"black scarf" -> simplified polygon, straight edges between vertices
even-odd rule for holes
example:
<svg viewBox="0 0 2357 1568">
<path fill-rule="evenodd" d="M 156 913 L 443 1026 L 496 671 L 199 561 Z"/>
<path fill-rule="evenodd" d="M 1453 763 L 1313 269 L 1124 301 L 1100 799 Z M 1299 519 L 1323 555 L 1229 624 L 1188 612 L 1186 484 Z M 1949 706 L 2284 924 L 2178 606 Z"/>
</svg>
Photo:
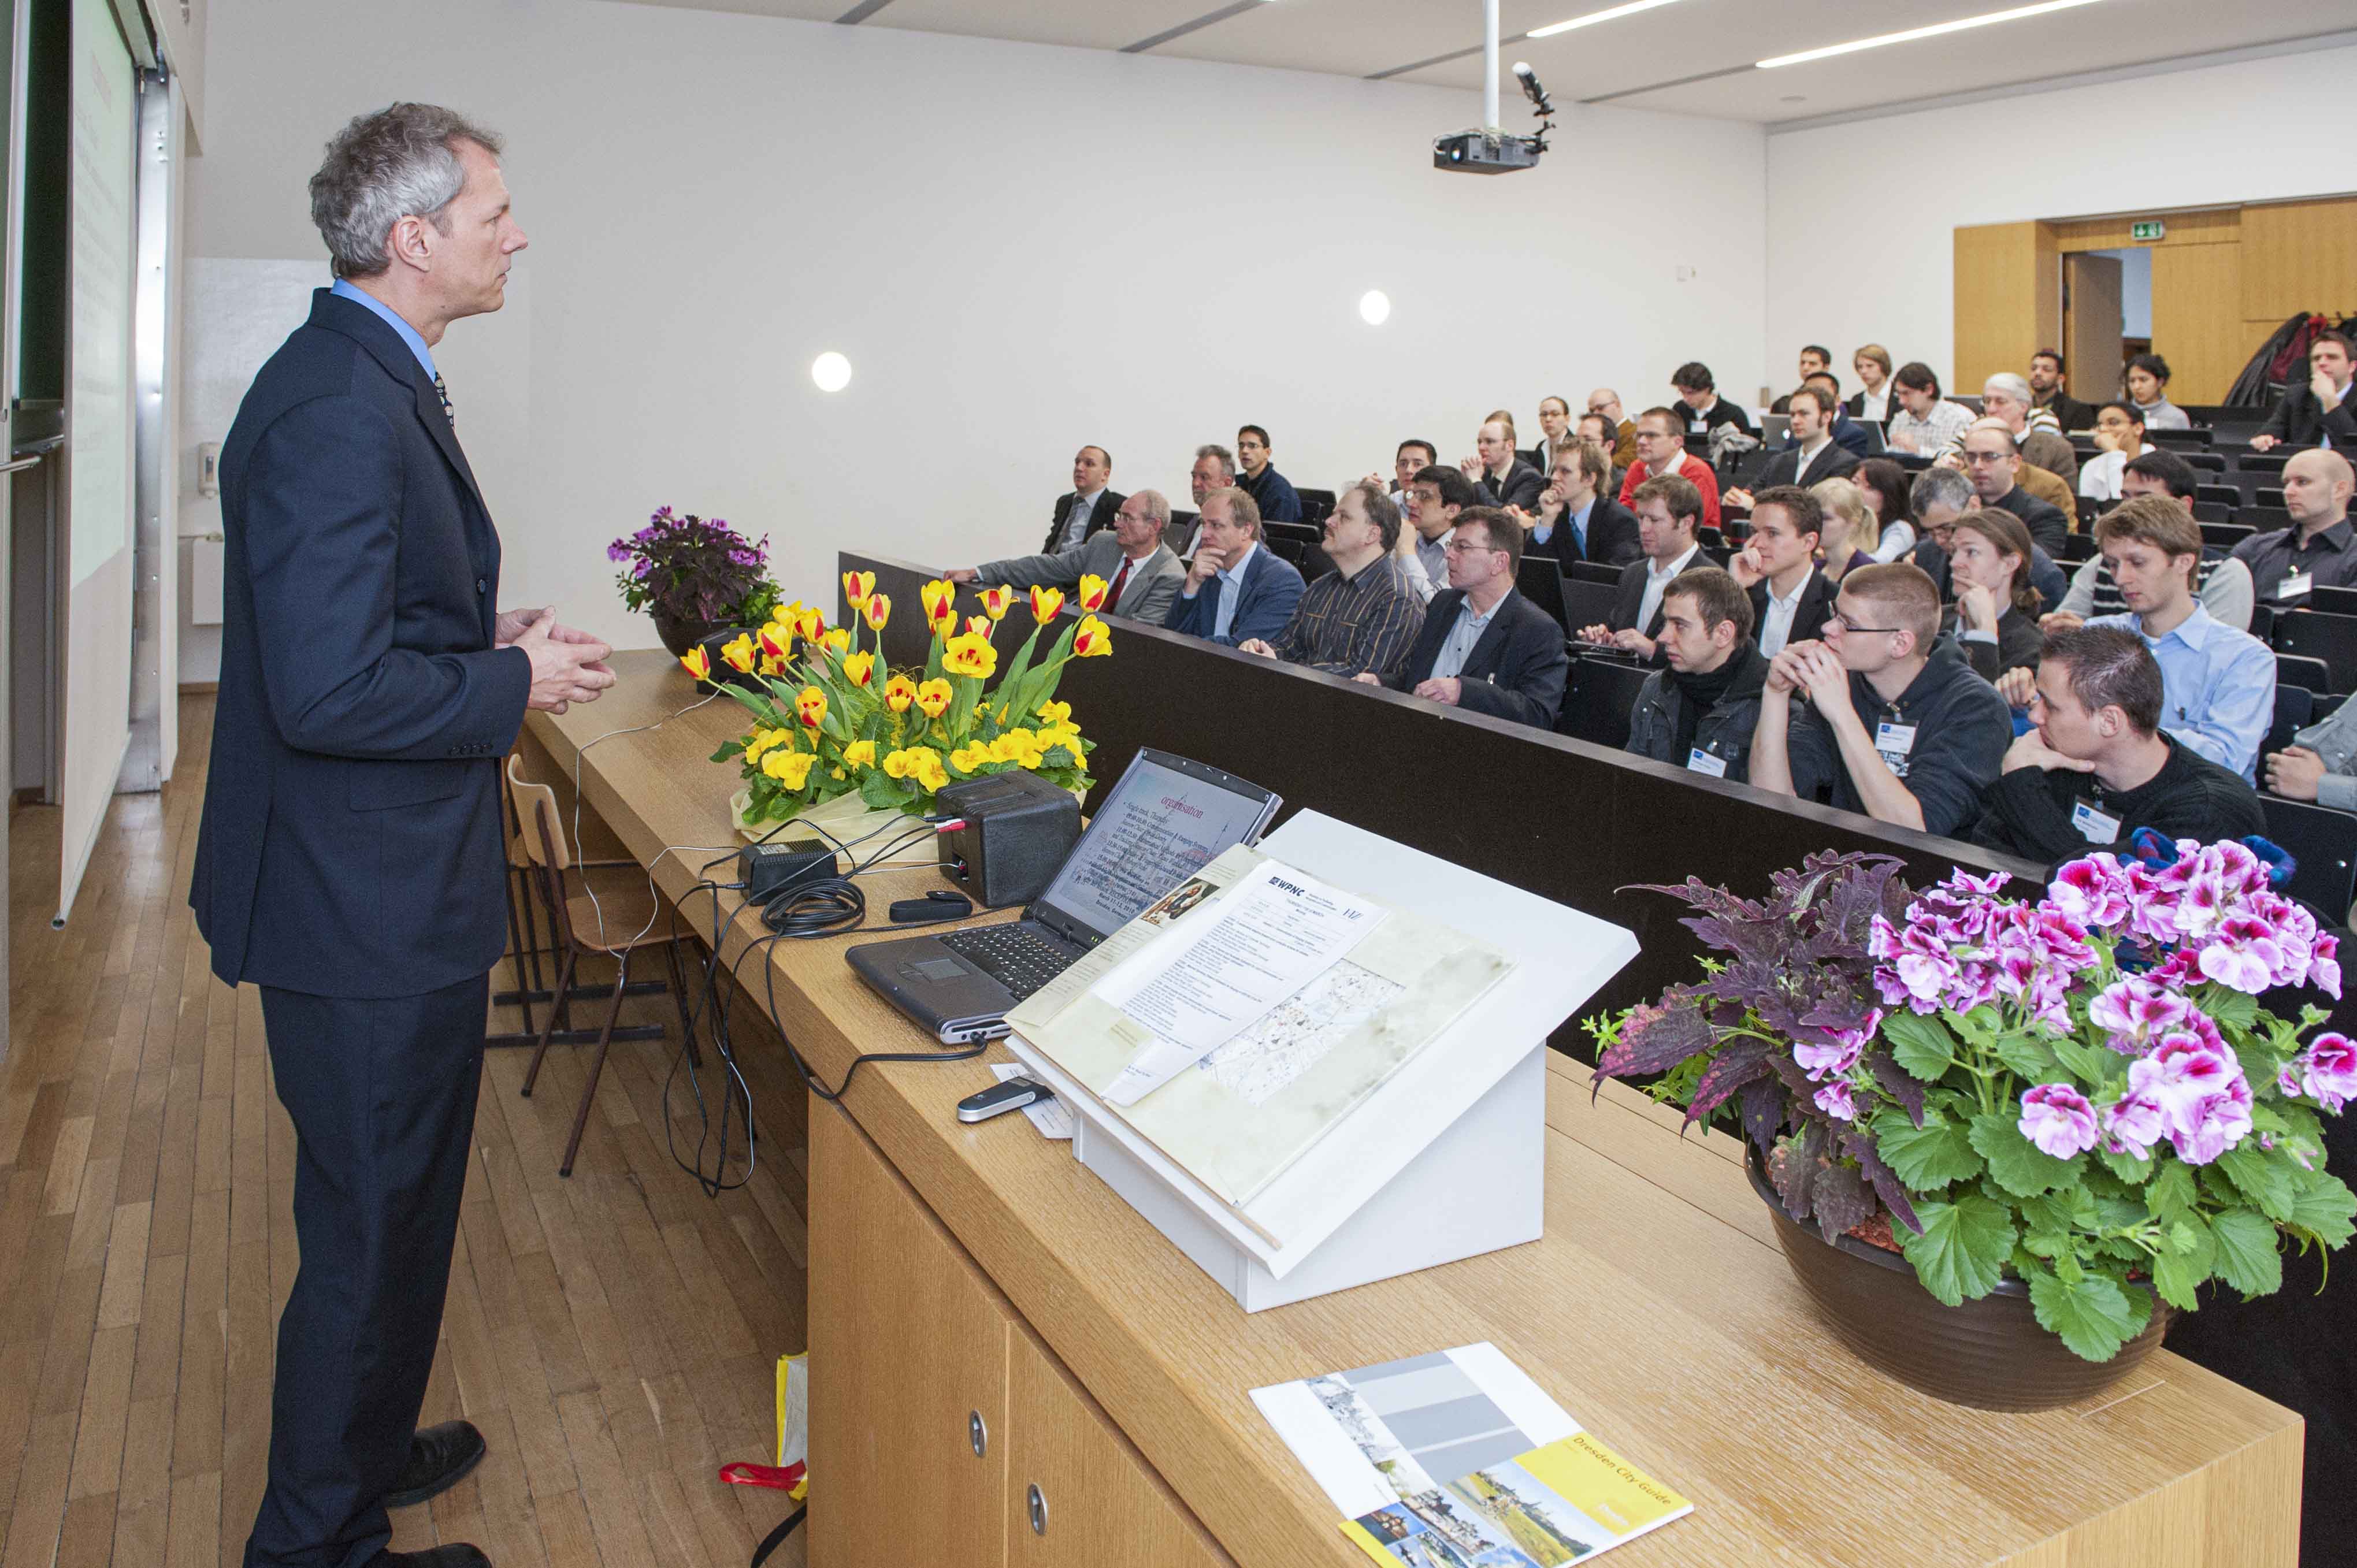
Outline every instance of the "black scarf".
<svg viewBox="0 0 2357 1568">
<path fill-rule="evenodd" d="M 1682 697 L 1675 725 L 1673 758 L 1681 762 L 1691 754 L 1701 721 L 1727 693 L 1751 661 L 1754 645 L 1749 638 L 1738 645 L 1717 669 L 1706 672 L 1671 671 L 1671 678 Z"/>
</svg>

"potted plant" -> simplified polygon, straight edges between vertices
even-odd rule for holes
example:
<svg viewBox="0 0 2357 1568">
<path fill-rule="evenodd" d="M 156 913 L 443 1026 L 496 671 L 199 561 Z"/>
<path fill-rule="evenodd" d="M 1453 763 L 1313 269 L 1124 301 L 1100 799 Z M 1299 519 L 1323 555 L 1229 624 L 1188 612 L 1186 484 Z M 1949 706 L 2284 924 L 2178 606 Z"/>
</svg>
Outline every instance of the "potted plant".
<svg viewBox="0 0 2357 1568">
<path fill-rule="evenodd" d="M 893 671 L 884 664 L 882 632 L 893 609 L 888 596 L 876 592 L 873 572 L 845 573 L 845 596 L 875 639 L 872 650 L 859 648 L 856 628 L 827 628 L 821 612 L 795 602 L 766 624 L 723 645 L 719 657 L 738 677 L 722 688 L 750 712 L 752 727 L 716 750 L 712 761 L 737 761 L 744 785 L 733 803 L 740 830 L 758 836 L 771 823 L 796 819 L 816 822 L 845 843 L 931 810 L 934 792 L 954 780 L 1024 769 L 1078 794 L 1087 790 L 1089 742 L 1056 694 L 1063 668 L 1073 659 L 1110 655 L 1110 633 L 1096 615 L 1109 585 L 1099 577 L 1083 577 L 1077 593 L 1083 614 L 1051 634 L 1065 598 L 1059 590 L 1035 587 L 1028 592 L 1034 628 L 1004 668 L 994 638 L 1016 595 L 1010 587 L 980 590 L 984 613 L 958 626 L 955 584 L 936 580 L 922 586 L 922 607 L 934 634 L 925 667 Z M 715 673 L 706 650 L 695 647 L 682 660 L 700 681 Z"/>
<path fill-rule="evenodd" d="M 616 577 L 627 609 L 649 613 L 665 648 L 675 657 L 684 657 L 694 646 L 723 629 L 760 626 L 772 618 L 779 592 L 767 575 L 766 542 L 750 542 L 718 518 L 707 521 L 694 514 L 675 515 L 668 504 L 655 511 L 645 527 L 608 545 L 608 558 L 626 566 Z"/>
<path fill-rule="evenodd" d="M 2005 897 L 2006 874 L 1956 875 L 1915 896 L 1889 856 L 1822 854 L 1775 877 L 1769 898 L 1752 901 L 1694 879 L 1668 892 L 1695 911 L 1683 922 L 1714 950 L 1701 979 L 1592 1028 L 1601 1046 L 1597 1079 L 1653 1077 L 1652 1093 L 1686 1107 L 1688 1125 L 1728 1115 L 1748 1137 L 1750 1169 L 1797 1276 L 1839 1337 L 1878 1368 L 1953 1402 L 2021 1411 L 2067 1403 L 2115 1379 L 2159 1343 L 2170 1311 L 2190 1312 L 2208 1281 L 2255 1296 L 2279 1288 L 2283 1244 L 2339 1248 L 2350 1239 L 2357 1196 L 2323 1167 L 2322 1123 L 2357 1091 L 2357 1047 L 2337 1033 L 2309 1035 L 2327 1015 L 2312 1005 L 2287 1020 L 2260 1007 L 2260 992 L 2312 983 L 2339 997 L 2336 944 L 2301 907 L 2272 890 L 2269 864 L 2244 844 L 2139 840 L 2140 856 L 2098 854 L 2066 865 L 2040 898 Z"/>
</svg>

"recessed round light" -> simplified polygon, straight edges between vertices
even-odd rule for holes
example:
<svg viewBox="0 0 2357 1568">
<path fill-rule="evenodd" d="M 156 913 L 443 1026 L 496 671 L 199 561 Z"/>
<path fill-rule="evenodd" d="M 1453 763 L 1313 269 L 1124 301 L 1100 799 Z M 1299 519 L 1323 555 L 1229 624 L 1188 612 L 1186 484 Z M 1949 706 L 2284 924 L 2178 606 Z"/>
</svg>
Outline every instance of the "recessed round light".
<svg viewBox="0 0 2357 1568">
<path fill-rule="evenodd" d="M 1380 290 L 1370 290 L 1363 295 L 1359 303 L 1359 313 L 1367 324 L 1379 326 L 1387 320 L 1392 309 L 1392 303 L 1387 294 Z"/>
<path fill-rule="evenodd" d="M 830 392 L 841 391 L 848 384 L 852 375 L 852 367 L 846 357 L 839 352 L 830 350 L 821 354 L 812 362 L 811 378 L 820 390 Z"/>
</svg>

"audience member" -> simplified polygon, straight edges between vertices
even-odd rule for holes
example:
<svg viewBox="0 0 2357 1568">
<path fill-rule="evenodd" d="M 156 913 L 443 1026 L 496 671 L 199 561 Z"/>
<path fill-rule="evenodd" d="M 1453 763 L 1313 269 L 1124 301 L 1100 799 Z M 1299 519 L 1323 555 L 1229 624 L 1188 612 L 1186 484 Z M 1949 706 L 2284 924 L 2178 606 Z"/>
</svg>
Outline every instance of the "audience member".
<svg viewBox="0 0 2357 1568">
<path fill-rule="evenodd" d="M 2098 522 L 2095 536 L 2127 607 L 2127 614 L 2091 618 L 2088 627 L 2121 627 L 2141 635 L 2162 670 L 2166 693 L 2161 726 L 2187 746 L 2248 779 L 2253 779 L 2258 748 L 2271 725 L 2276 673 L 2273 652 L 2255 637 L 2215 621 L 2192 595 L 2191 575 L 2202 550 L 2198 526 L 2188 513 L 2164 498 L 2147 496 L 2125 501 Z"/>
<path fill-rule="evenodd" d="M 1354 677 L 1364 683 L 1379 683 L 1438 703 L 1544 728 L 1554 727 L 1570 665 L 1561 628 L 1552 616 L 1529 602 L 1514 587 L 1523 539 L 1521 525 L 1500 509 L 1475 506 L 1460 513 L 1448 544 L 1450 585 L 1432 600 L 1418 636 L 1398 672 L 1380 681 L 1371 673 Z"/>
<path fill-rule="evenodd" d="M 1301 503 L 1293 485 L 1272 466 L 1273 446 L 1265 429 L 1256 425 L 1245 425 L 1238 431 L 1237 456 L 1243 467 L 1237 482 L 1253 499 L 1264 521 L 1295 522 L 1302 520 Z"/>
<path fill-rule="evenodd" d="M 2144 417 L 2132 403 L 2117 401 L 2104 403 L 2093 417 L 2096 454 L 2082 466 L 2077 487 L 2079 494 L 2102 502 L 2124 498 L 2124 480 L 2126 463 L 2156 448 L 2147 445 Z"/>
<path fill-rule="evenodd" d="M 1542 399 L 1538 408 L 1538 419 L 1541 434 L 1539 441 L 1533 448 L 1519 455 L 1541 474 L 1546 473 L 1552 466 L 1553 450 L 1555 444 L 1573 435 L 1571 415 L 1567 401 L 1558 396 L 1549 396 Z"/>
<path fill-rule="evenodd" d="M 1751 533 L 1730 564 L 1731 575 L 1749 591 L 1759 651 L 1770 659 L 1792 642 L 1816 639 L 1831 610 L 1837 591 L 1818 568 L 1815 557 L 1822 537 L 1824 506 L 1811 491 L 1787 484 L 1762 489 L 1753 510 Z"/>
<path fill-rule="evenodd" d="M 2196 570 L 2196 596 L 2215 620 L 2237 629 L 2249 628 L 2255 597 L 2251 573 L 2244 563 L 2206 548 Z M 2115 615 L 2126 610 L 2105 558 L 2100 553 L 2077 569 L 2058 609 L 2042 618 L 2041 629 L 2050 634 L 2076 628 L 2091 617 Z M 2122 478 L 2123 496 L 2161 495 L 2191 517 L 2200 474 L 2181 456 L 2160 448 L 2151 448 L 2125 466 Z"/>
<path fill-rule="evenodd" d="M 1235 486 L 1237 476 L 1235 457 L 1226 447 L 1211 443 L 1198 447 L 1189 476 L 1191 496 L 1197 511 L 1184 520 L 1174 520 L 1173 527 L 1166 531 L 1165 542 L 1183 563 L 1192 559 L 1200 527 L 1200 517 L 1205 499 L 1214 490 Z"/>
<path fill-rule="evenodd" d="M 1839 378 L 1829 371 L 1813 373 L 1803 384 L 1820 392 L 1827 413 L 1829 435 L 1837 445 L 1861 461 L 1873 452 L 1873 444 L 1865 425 L 1850 417 L 1841 399 Z M 1787 446 L 1793 444 L 1788 433 Z"/>
<path fill-rule="evenodd" d="M 1758 434 L 1741 408 L 1718 397 L 1710 370 L 1699 361 L 1688 361 L 1673 374 L 1672 384 L 1688 413 L 1686 429 L 1680 434 L 1707 435 L 1722 424 L 1732 424 L 1748 436 Z"/>
<path fill-rule="evenodd" d="M 1798 356 L 1798 381 L 1804 386 L 1811 376 L 1827 371 L 1830 365 L 1830 355 L 1828 350 L 1818 345 L 1810 345 L 1803 348 Z M 1789 413 L 1789 393 L 1775 400 L 1769 412 L 1781 414 Z"/>
<path fill-rule="evenodd" d="M 1813 485 L 1827 478 L 1849 476 L 1859 467 L 1859 456 L 1836 444 L 1831 433 L 1832 420 L 1841 412 L 1839 403 L 1816 386 L 1803 386 L 1789 400 L 1792 444 L 1772 456 L 1759 476 L 1760 489 Z M 1738 488 L 1726 492 L 1723 504 L 1749 510 L 1754 504 L 1752 492 Z"/>
<path fill-rule="evenodd" d="M 1585 561 L 1621 566 L 1642 554 L 1635 515 L 1601 492 L 1609 474 L 1609 461 L 1601 446 L 1575 441 L 1559 451 L 1553 463 L 1549 484 L 1541 493 L 1535 513 L 1513 512 L 1528 530 L 1524 553 L 1550 555 L 1565 565 Z"/>
<path fill-rule="evenodd" d="M 1609 416 L 1595 413 L 1583 413 L 1575 419 L 1576 438 L 1598 446 L 1607 455 L 1609 467 L 1607 483 L 1601 488 L 1607 496 L 1618 494 L 1620 466 L 1617 456 L 1620 442 L 1617 424 Z"/>
<path fill-rule="evenodd" d="M 1897 412 L 1891 382 L 1892 360 L 1888 349 L 1878 344 L 1869 343 L 1855 350 L 1852 367 L 1862 383 L 1861 390 L 1849 399 L 1846 409 L 1854 417 L 1884 424 Z"/>
<path fill-rule="evenodd" d="M 2357 813 L 2357 702 L 2343 702 L 2325 719 L 2295 732 L 2292 745 L 2266 757 L 2266 789 L 2286 799 L 2307 801 Z"/>
<path fill-rule="evenodd" d="M 2067 509 L 2070 486 L 2076 481 L 2078 466 L 2075 449 L 2055 426 L 2052 414 L 2032 407 L 2029 382 L 2017 373 L 2003 372 L 1987 379 L 1983 392 L 1983 420 L 1996 420 L 2008 431 L 2026 463 L 2060 479 Z M 2033 490 L 2044 498 L 2045 490 Z"/>
<path fill-rule="evenodd" d="M 1109 529 L 1125 497 L 1108 489 L 1112 462 L 1103 448 L 1087 445 L 1075 456 L 1072 471 L 1073 490 L 1058 499 L 1042 553 L 1053 555 L 1078 544 L 1090 535 Z"/>
<path fill-rule="evenodd" d="M 1934 581 L 1943 603 L 1953 598 L 1947 549 L 1955 519 L 1980 507 L 1972 481 L 1954 467 L 1936 467 L 1916 476 L 1910 490 L 1910 508 L 1919 542 L 1909 559 Z M 2029 580 L 2047 602 L 2057 602 L 2068 590 L 2068 582 L 2056 562 L 2045 550 L 2033 544 Z"/>
<path fill-rule="evenodd" d="M 1479 494 L 1470 481 L 1456 469 L 1437 463 L 1419 471 L 1410 483 L 1409 523 L 1417 539 L 1413 550 L 1431 587 L 1436 593 L 1448 582 L 1447 545 L 1462 510 L 1479 504 Z"/>
<path fill-rule="evenodd" d="M 1084 575 L 1095 575 L 1109 584 L 1104 604 L 1110 613 L 1161 625 L 1186 572 L 1162 541 L 1170 514 L 1167 499 L 1157 490 L 1143 489 L 1123 499 L 1110 530 L 1095 532 L 1064 551 L 987 563 L 977 568 L 953 569 L 944 574 L 951 581 L 995 585 L 1076 587 Z"/>
<path fill-rule="evenodd" d="M 1263 522 L 1249 491 L 1233 487 L 1212 491 L 1203 498 L 1200 535 L 1194 560 L 1167 613 L 1164 624 L 1170 629 L 1231 647 L 1256 638 L 1264 640 L 1281 633 L 1306 588 L 1297 568 L 1261 546 Z"/>
<path fill-rule="evenodd" d="M 2051 348 L 2040 349 L 2032 358 L 2028 379 L 2033 409 L 2044 411 L 2052 416 L 2060 432 L 2065 435 L 2092 427 L 2097 410 L 2070 395 L 2067 387 L 2067 364 L 2063 355 Z"/>
<path fill-rule="evenodd" d="M 1769 664 L 1749 635 L 1754 621 L 1751 599 L 1727 572 L 1707 566 L 1683 575 L 1668 586 L 1663 599 L 1661 643 L 1666 667 L 1649 675 L 1633 704 L 1627 752 L 1738 782 L 1747 782 L 1750 746 Z"/>
<path fill-rule="evenodd" d="M 1943 617 L 1943 630 L 1956 637 L 1969 664 L 1985 679 L 1997 684 L 2007 671 L 2029 669 L 2037 664 L 2042 639 L 2037 615 L 2043 600 L 2028 578 L 2032 542 L 2019 519 L 1999 509 L 1985 509 L 1958 516 L 1953 526 L 1949 554 L 1956 597 Z"/>
<path fill-rule="evenodd" d="M 1977 421 L 1965 435 L 1962 456 L 1964 468 L 1982 505 L 2004 509 L 2023 521 L 2035 542 L 2053 556 L 2061 553 L 2070 529 L 2065 514 L 2055 506 L 2033 496 L 2018 482 L 2028 467 L 2004 423 L 1994 418 Z"/>
<path fill-rule="evenodd" d="M 1476 455 L 1462 459 L 1458 467 L 1480 493 L 1480 504 L 1528 510 L 1534 506 L 1545 481 L 1540 470 L 1518 457 L 1514 446 L 1514 430 L 1510 419 L 1494 415 L 1478 429 Z"/>
<path fill-rule="evenodd" d="M 1395 452 L 1394 482 L 1388 491 L 1388 498 L 1405 519 L 1409 509 L 1408 486 L 1415 475 L 1437 461 L 1437 447 L 1430 442 L 1416 437 L 1401 443 Z M 1370 474 L 1367 480 L 1381 484 L 1379 475 Z"/>
<path fill-rule="evenodd" d="M 2152 828 L 2170 842 L 2189 838 L 2208 843 L 2266 832 L 2258 799 L 2244 779 L 2159 731 L 2166 699 L 2163 671 L 2140 638 L 2115 628 L 2086 628 L 2048 639 L 2036 671 L 2030 727 L 2006 751 L 2002 775 L 1985 793 L 1980 815 L 1964 836 L 1975 843 L 2050 865 L 2128 840 L 2139 828 Z"/>
<path fill-rule="evenodd" d="M 2268 601 L 2303 605 L 2316 584 L 2344 587 L 2357 583 L 2357 552 L 2352 549 L 2352 530 L 2347 515 L 2352 490 L 2352 470 L 2349 460 L 2338 451 L 2319 449 L 2297 453 L 2288 459 L 2282 473 L 2285 505 L 2290 526 L 2244 539 L 2233 547 L 2233 557 L 2248 565 L 2258 598 Z"/>
<path fill-rule="evenodd" d="M 1936 375 L 1923 363 L 1912 360 L 1900 369 L 1893 377 L 1899 408 L 1886 429 L 1886 445 L 1893 450 L 1933 457 L 1956 449 L 1975 415 L 1962 405 L 1944 399 Z"/>
<path fill-rule="evenodd" d="M 1239 650 L 1348 677 L 1368 672 L 1383 677 L 1394 673 L 1423 627 L 1424 606 L 1411 590 L 1394 553 L 1403 530 L 1400 514 L 1377 484 L 1362 482 L 1344 490 L 1323 525 L 1323 550 L 1335 567 L 1307 586 L 1281 632 L 1274 639 L 1246 639 L 1238 642 Z"/>
<path fill-rule="evenodd" d="M 1615 390 L 1600 388 L 1590 392 L 1587 401 L 1587 412 L 1605 417 L 1615 435 L 1612 451 L 1616 468 L 1627 468 L 1637 461 L 1635 423 L 1624 416 L 1620 399 Z"/>
<path fill-rule="evenodd" d="M 2357 447 L 2357 405 L 2351 402 L 2352 367 L 2351 341 L 2338 330 L 2319 331 L 2311 341 L 2309 352 L 2309 378 L 2306 383 L 2289 385 L 2260 433 L 2250 439 L 2253 449 L 2264 452 L 2281 443 L 2301 446 L 2321 445 L 2344 450 Z"/>
<path fill-rule="evenodd" d="M 1809 800 L 1829 787 L 1832 805 L 1939 836 L 1952 834 L 1973 816 L 2013 736 L 2007 703 L 1969 665 L 1953 644 L 1939 640 L 1940 600 L 1931 578 L 1910 564 L 1864 567 L 1845 578 L 1824 641 L 1794 642 L 1772 660 L 1754 736 L 1749 781 L 1763 789 Z M 1792 713 L 1796 692 L 1811 699 L 1803 714 Z"/>
<path fill-rule="evenodd" d="M 2190 416 L 2168 400 L 2164 391 L 2172 372 L 2164 357 L 2147 352 L 2134 356 L 2128 363 L 2124 381 L 2130 398 L 2143 416 L 2147 429 L 2191 429 Z"/>
<path fill-rule="evenodd" d="M 1585 641 L 1613 647 L 1650 661 L 1656 659 L 1663 595 L 1671 581 L 1684 572 L 1711 564 L 1702 554 L 1696 537 L 1703 496 L 1692 481 L 1674 474 L 1647 479 L 1632 492 L 1642 558 L 1623 568 L 1610 623 L 1584 628 L 1578 635 Z"/>
<path fill-rule="evenodd" d="M 1718 527 L 1720 512 L 1717 480 L 1710 466 L 1684 450 L 1684 420 L 1666 407 L 1647 410 L 1638 420 L 1638 451 L 1640 461 L 1627 469 L 1622 478 L 1619 499 L 1622 506 L 1634 510 L 1634 495 L 1644 482 L 1661 477 L 1683 477 L 1699 491 L 1701 526 Z"/>
<path fill-rule="evenodd" d="M 1819 543 L 1820 569 L 1825 579 L 1836 585 L 1850 571 L 1878 563 L 1866 546 L 1872 544 L 1878 536 L 1877 521 L 1860 486 L 1848 478 L 1819 481 L 1809 492 L 1818 499 L 1823 513 Z"/>
<path fill-rule="evenodd" d="M 1872 532 L 1861 536 L 1863 546 L 1876 562 L 1886 563 L 1905 558 L 1916 544 L 1916 533 L 1910 521 L 1908 502 L 1912 482 L 1906 469 L 1890 458 L 1877 456 L 1865 460 L 1850 477 L 1872 512 L 1876 526 Z"/>
</svg>

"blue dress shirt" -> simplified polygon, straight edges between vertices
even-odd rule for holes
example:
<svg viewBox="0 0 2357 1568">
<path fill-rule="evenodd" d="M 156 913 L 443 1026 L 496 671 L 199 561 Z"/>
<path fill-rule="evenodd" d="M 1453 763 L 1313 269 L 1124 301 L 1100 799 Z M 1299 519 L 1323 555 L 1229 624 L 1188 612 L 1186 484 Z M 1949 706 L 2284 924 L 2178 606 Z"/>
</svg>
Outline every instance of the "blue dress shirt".
<svg viewBox="0 0 2357 1568">
<path fill-rule="evenodd" d="M 2276 671 L 2274 653 L 2255 637 L 2216 621 L 2198 601 L 2191 616 L 2158 639 L 2144 633 L 2139 615 L 2125 614 L 2094 618 L 2084 623 L 2090 627 L 2115 627 L 2132 630 L 2143 637 L 2164 675 L 2162 729 L 2191 751 L 2254 780 L 2256 756 L 2272 725 Z"/>
<path fill-rule="evenodd" d="M 436 379 L 438 374 L 427 345 L 416 329 L 390 306 L 353 285 L 348 280 L 339 278 L 332 286 L 330 293 L 360 305 L 372 312 L 393 328 L 409 348 L 425 371 L 429 380 Z"/>
<path fill-rule="evenodd" d="M 1223 639 L 1229 637 L 1243 588 L 1245 571 L 1259 544 L 1255 542 L 1247 545 L 1243 553 L 1226 567 L 1216 569 L 1214 575 L 1218 580 L 1218 601 L 1215 614 L 1214 637 Z"/>
</svg>

